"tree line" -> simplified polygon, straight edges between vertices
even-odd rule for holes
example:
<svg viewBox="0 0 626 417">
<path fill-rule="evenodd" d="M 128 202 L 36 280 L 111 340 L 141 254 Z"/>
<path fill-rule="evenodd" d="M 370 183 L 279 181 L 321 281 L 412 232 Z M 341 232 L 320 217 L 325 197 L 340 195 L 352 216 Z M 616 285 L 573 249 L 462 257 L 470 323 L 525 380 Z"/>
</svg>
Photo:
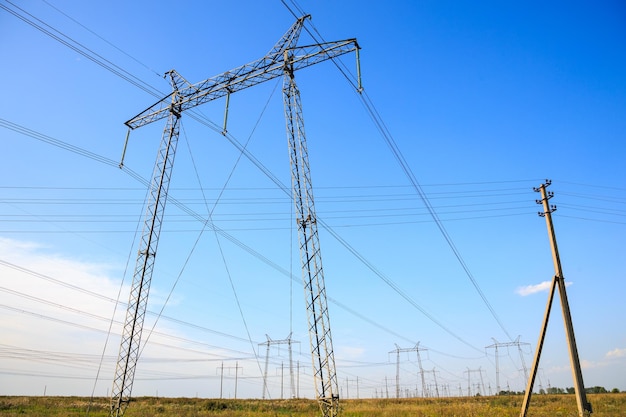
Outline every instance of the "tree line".
<svg viewBox="0 0 626 417">
<path fill-rule="evenodd" d="M 562 388 L 556 387 L 550 387 L 546 389 L 540 389 L 538 394 L 575 394 L 575 388 L 573 387 Z M 616 393 L 622 392 L 618 388 L 614 388 L 609 391 L 605 387 L 599 386 L 585 388 L 585 392 L 588 394 Z M 526 391 L 513 391 L 503 390 L 498 393 L 498 395 L 524 395 Z"/>
</svg>

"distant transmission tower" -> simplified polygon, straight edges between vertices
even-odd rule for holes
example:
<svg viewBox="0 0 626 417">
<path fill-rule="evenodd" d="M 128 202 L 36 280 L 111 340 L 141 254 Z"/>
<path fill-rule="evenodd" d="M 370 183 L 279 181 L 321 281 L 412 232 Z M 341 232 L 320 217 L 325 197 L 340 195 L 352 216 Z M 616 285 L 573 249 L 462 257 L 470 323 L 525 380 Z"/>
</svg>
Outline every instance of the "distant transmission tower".
<svg viewBox="0 0 626 417">
<path fill-rule="evenodd" d="M 478 373 L 480 378 L 480 384 L 477 383 L 477 394 L 484 395 L 485 395 L 485 389 L 484 385 L 483 376 L 482 376 L 484 371 L 483 371 L 480 366 L 478 369 L 473 369 L 467 368 L 467 371 L 464 372 L 468 374 L 468 383 L 467 396 L 470 397 L 471 395 L 471 374 L 474 373 Z"/>
<path fill-rule="evenodd" d="M 263 380 L 263 389 L 262 398 L 265 399 L 267 394 L 269 394 L 269 388 L 268 390 L 267 380 L 269 360 L 270 346 L 273 345 L 287 345 L 288 347 L 289 362 L 290 382 L 291 397 L 296 398 L 295 386 L 294 379 L 294 371 L 293 362 L 292 347 L 293 343 L 300 343 L 297 341 L 294 342 L 292 338 L 291 339 L 292 334 L 290 333 L 286 339 L 279 340 L 275 340 L 271 339 L 268 335 L 266 335 L 267 341 L 259 344 L 261 346 L 266 346 L 266 352 L 264 373 Z"/>
<path fill-rule="evenodd" d="M 418 347 L 420 342 L 418 342 L 414 347 L 410 348 L 401 348 L 395 343 L 396 349 L 388 353 L 396 353 L 396 398 L 400 398 L 400 353 L 405 352 L 411 352 L 416 351 L 420 370 L 422 385 L 422 392 L 425 397 L 426 387 L 424 376 L 424 371 L 422 367 L 420 352 L 428 349 Z"/>
<path fill-rule="evenodd" d="M 437 372 L 434 366 L 432 370 L 424 371 L 423 372 L 427 373 L 431 373 L 433 374 L 435 394 L 436 398 L 440 398 L 439 388 L 436 375 Z M 428 395 L 425 394 L 422 396 L 427 397 L 431 397 L 432 395 L 430 394 L 431 390 L 429 384 Z"/>
<path fill-rule="evenodd" d="M 501 390 L 500 388 L 499 367 L 499 353 L 498 351 L 499 347 L 506 347 L 517 346 L 520 357 L 521 362 L 526 380 L 528 379 L 528 371 L 523 357 L 523 353 L 521 347 L 523 345 L 531 345 L 528 343 L 520 342 L 520 335 L 514 341 L 501 343 L 494 338 L 492 338 L 494 342 L 492 345 L 486 346 L 486 348 L 495 348 L 496 377 L 496 390 L 498 396 Z"/>
</svg>

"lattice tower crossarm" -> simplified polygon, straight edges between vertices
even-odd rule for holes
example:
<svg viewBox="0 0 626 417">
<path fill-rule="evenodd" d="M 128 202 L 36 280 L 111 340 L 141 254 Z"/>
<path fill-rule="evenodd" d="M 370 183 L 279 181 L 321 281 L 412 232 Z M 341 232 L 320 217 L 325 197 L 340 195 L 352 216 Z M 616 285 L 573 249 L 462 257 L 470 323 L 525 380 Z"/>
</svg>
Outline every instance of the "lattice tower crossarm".
<svg viewBox="0 0 626 417">
<path fill-rule="evenodd" d="M 303 282 L 304 286 L 312 357 L 313 373 L 317 399 L 324 417 L 333 417 L 338 415 L 339 399 L 339 390 L 336 372 L 327 301 L 314 202 L 306 139 L 299 91 L 294 80 L 293 68 L 290 64 L 287 50 L 285 62 L 285 73 L 283 87 L 283 93 L 292 178 L 292 186 L 298 232 Z"/>
<path fill-rule="evenodd" d="M 289 64 L 294 71 L 358 50 L 358 45 L 355 39 L 345 40 L 298 47 L 294 46 L 283 50 L 280 54 L 266 57 L 195 84 L 186 84 L 176 95 L 176 103 L 182 112 L 208 102 L 273 79 L 283 75 L 285 65 L 284 52 L 289 51 Z M 164 98 L 126 122 L 125 123 L 129 128 L 134 129 L 162 119 L 168 116 L 170 103 L 173 97 L 171 95 Z"/>
</svg>

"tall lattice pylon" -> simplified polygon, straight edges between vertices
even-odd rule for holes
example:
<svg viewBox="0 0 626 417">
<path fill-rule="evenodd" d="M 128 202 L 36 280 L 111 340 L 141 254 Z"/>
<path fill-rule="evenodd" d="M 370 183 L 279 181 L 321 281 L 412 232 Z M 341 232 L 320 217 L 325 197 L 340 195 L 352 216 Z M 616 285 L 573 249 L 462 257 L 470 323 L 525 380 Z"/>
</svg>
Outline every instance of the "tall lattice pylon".
<svg viewBox="0 0 626 417">
<path fill-rule="evenodd" d="M 160 230 L 178 137 L 179 120 L 184 111 L 244 89 L 281 76 L 285 79 L 283 89 L 293 183 L 293 193 L 297 212 L 303 273 L 316 393 L 324 417 L 338 415 L 338 390 L 325 288 L 322 269 L 307 151 L 299 92 L 294 79 L 294 71 L 358 50 L 358 46 L 355 39 L 296 46 L 307 15 L 298 19 L 265 56 L 260 59 L 194 84 L 187 83 L 175 70 L 168 72 L 174 91 L 126 122 L 129 129 L 134 129 L 168 117 L 158 160 L 154 171 L 151 197 L 145 219 L 145 226 L 124 327 L 111 398 L 111 417 L 121 417 L 129 402 L 140 347 L 141 335 Z M 357 74 L 360 74 L 357 54 Z"/>
</svg>

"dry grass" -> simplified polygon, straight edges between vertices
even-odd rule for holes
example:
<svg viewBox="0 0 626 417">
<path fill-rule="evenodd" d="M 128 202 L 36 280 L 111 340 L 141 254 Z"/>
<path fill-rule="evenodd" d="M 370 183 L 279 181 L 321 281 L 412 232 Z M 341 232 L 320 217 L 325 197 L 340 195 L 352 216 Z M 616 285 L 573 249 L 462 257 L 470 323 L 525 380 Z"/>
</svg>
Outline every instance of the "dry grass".
<svg viewBox="0 0 626 417">
<path fill-rule="evenodd" d="M 345 400 L 341 401 L 341 417 L 519 417 L 523 397 L 519 396 L 487 397 L 432 399 L 375 399 Z M 320 412 L 316 402 L 311 400 L 235 400 L 142 397 L 133 400 L 125 415 L 129 417 L 167 416 L 186 417 L 287 417 L 319 416 Z M 39 417 L 68 417 L 79 416 L 104 417 L 108 416 L 109 399 L 98 398 L 91 401 L 85 398 L 73 397 L 0 397 L 0 417 L 26 416 Z M 576 402 L 573 395 L 534 395 L 531 402 L 528 417 L 578 417 Z M 587 396 L 594 409 L 593 417 L 626 417 L 626 393 L 618 394 L 593 394 Z"/>
</svg>

